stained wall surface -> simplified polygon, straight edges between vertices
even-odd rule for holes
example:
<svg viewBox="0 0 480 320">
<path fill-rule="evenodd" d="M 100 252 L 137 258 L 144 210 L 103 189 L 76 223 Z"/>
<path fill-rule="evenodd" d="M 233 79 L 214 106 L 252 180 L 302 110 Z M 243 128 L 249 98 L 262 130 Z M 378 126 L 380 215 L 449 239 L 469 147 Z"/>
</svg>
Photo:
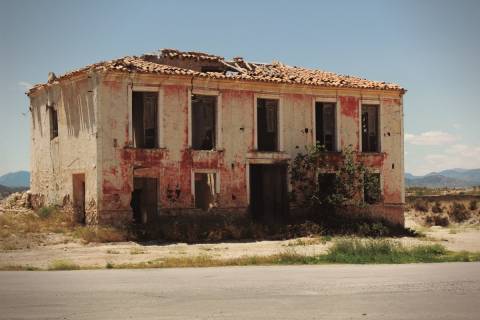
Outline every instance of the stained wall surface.
<svg viewBox="0 0 480 320">
<path fill-rule="evenodd" d="M 73 211 L 72 202 L 73 198 L 73 174 L 85 173 L 86 209 L 86 218 L 88 223 L 97 223 L 97 138 L 97 118 L 95 80 L 88 77 L 84 77 L 51 86 L 30 96 L 31 122 L 31 191 L 37 206 L 46 205 L 63 205 Z M 53 108 L 57 111 L 58 119 L 58 136 L 51 139 L 51 119 L 49 115 L 49 108 Z"/>
<path fill-rule="evenodd" d="M 86 178 L 87 222 L 123 224 L 132 220 L 131 199 L 134 177 L 158 178 L 158 200 L 159 214 L 174 214 L 183 211 L 194 212 L 193 172 L 215 172 L 217 177 L 216 203 L 218 208 L 226 212 L 246 212 L 249 204 L 249 165 L 257 163 L 276 163 L 292 159 L 308 145 L 313 144 L 315 135 L 315 101 L 336 102 L 337 152 L 349 146 L 357 151 L 361 150 L 360 117 L 362 103 L 380 105 L 380 153 L 361 153 L 360 159 L 374 171 L 381 173 L 383 201 L 374 211 L 395 223 L 403 223 L 404 184 L 403 143 L 403 109 L 401 92 L 359 89 L 309 87 L 305 86 L 218 80 L 143 74 L 130 74 L 109 72 L 84 75 L 49 86 L 31 95 L 32 134 L 31 191 L 44 204 L 57 204 L 72 205 L 72 174 L 84 173 Z M 134 149 L 132 141 L 132 91 L 158 92 L 158 107 L 159 147 L 154 149 Z M 210 151 L 195 151 L 190 148 L 191 138 L 190 109 L 191 93 L 217 95 L 217 149 Z M 279 152 L 257 152 L 256 147 L 256 98 L 279 99 Z M 58 137 L 50 139 L 50 123 L 47 104 L 58 111 Z"/>
<path fill-rule="evenodd" d="M 350 89 L 337 90 L 295 86 L 288 86 L 179 78 L 145 75 L 110 74 L 102 75 L 98 85 L 98 99 L 100 124 L 98 135 L 98 162 L 99 188 L 98 201 L 100 216 L 106 221 L 128 221 L 131 216 L 130 202 L 134 176 L 158 178 L 160 214 L 168 214 L 178 209 L 194 210 L 192 171 L 217 172 L 219 187 L 217 198 L 218 208 L 245 211 L 249 203 L 248 166 L 254 163 L 273 163 L 290 159 L 314 141 L 314 101 L 337 102 L 337 114 L 338 151 L 350 145 L 355 150 L 361 149 L 360 128 L 361 103 L 376 104 L 380 106 L 380 118 L 381 152 L 361 155 L 361 159 L 374 171 L 381 173 L 381 180 L 384 202 L 378 208 L 379 214 L 395 222 L 403 223 L 403 107 L 400 92 L 365 91 Z M 189 112 L 190 96 L 192 92 L 198 94 L 212 94 L 218 96 L 219 109 L 217 123 L 220 127 L 219 138 L 220 144 L 215 151 L 193 151 L 189 146 Z M 131 90 L 159 92 L 159 133 L 160 149 L 132 149 L 131 126 Z M 258 97 L 278 98 L 280 102 L 280 152 L 257 152 L 255 146 L 255 102 Z"/>
</svg>

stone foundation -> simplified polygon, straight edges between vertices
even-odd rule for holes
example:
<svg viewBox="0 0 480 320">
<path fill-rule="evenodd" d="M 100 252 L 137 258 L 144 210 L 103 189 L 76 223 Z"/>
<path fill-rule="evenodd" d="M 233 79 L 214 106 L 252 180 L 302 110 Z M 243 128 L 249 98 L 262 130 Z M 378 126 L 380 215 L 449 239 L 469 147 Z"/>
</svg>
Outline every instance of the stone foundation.
<svg viewBox="0 0 480 320">
<path fill-rule="evenodd" d="M 382 219 L 393 224 L 393 225 L 397 225 L 404 226 L 405 222 L 404 211 L 404 204 L 381 204 L 375 205 L 369 207 L 368 213 L 372 218 L 377 219 Z"/>
<path fill-rule="evenodd" d="M 95 219 L 95 224 L 104 225 L 109 225 L 117 227 L 124 227 L 128 226 L 132 223 L 132 219 L 133 215 L 131 208 L 130 210 L 102 210 L 97 213 L 92 213 L 92 219 Z"/>
</svg>

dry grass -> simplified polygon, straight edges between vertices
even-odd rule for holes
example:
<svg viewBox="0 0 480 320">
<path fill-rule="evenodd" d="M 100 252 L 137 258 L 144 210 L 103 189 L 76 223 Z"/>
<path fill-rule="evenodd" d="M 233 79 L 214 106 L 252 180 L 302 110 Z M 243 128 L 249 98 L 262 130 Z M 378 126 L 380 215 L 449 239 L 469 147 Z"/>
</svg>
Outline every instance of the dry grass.
<svg viewBox="0 0 480 320">
<path fill-rule="evenodd" d="M 42 269 L 28 265 L 2 265 L 4 266 L 0 266 L 0 270 L 3 271 L 39 271 Z"/>
<path fill-rule="evenodd" d="M 113 227 L 101 226 L 79 226 L 73 229 L 73 236 L 80 239 L 85 243 L 98 243 L 117 242 L 126 241 L 130 238 L 128 232 L 122 229 L 118 229 Z"/>
<path fill-rule="evenodd" d="M 48 268 L 48 270 L 52 271 L 65 270 L 79 270 L 80 268 L 81 267 L 77 264 L 69 260 L 55 260 L 51 262 Z"/>
<path fill-rule="evenodd" d="M 0 216 L 0 226 L 2 226 L 0 237 L 5 237 L 14 234 L 42 233 L 49 232 L 69 232 L 75 224 L 60 210 L 52 209 L 48 214 L 43 213 L 42 215 L 35 214 L 34 212 L 26 213 L 19 213 L 7 212 L 1 215 Z"/>
<path fill-rule="evenodd" d="M 6 212 L 0 215 L 0 250 L 15 250 L 35 247 L 44 241 L 48 233 L 67 233 L 71 231 L 73 227 L 72 223 L 62 212 L 55 210 L 43 215 L 41 217 L 33 212 L 22 213 Z"/>
<path fill-rule="evenodd" d="M 294 248 L 290 248 L 278 254 L 267 256 L 246 256 L 228 259 L 219 259 L 206 255 L 202 255 L 190 257 L 175 257 L 151 260 L 146 262 L 119 264 L 108 263 L 108 268 L 121 269 L 166 268 L 201 267 L 239 266 L 256 265 L 283 265 L 340 263 L 353 264 L 376 263 L 418 263 L 467 261 L 480 261 L 480 253 L 458 252 L 447 251 L 441 244 L 431 244 L 406 247 L 395 241 L 383 239 L 346 239 L 337 239 L 327 254 L 310 256 L 298 253 Z"/>
<path fill-rule="evenodd" d="M 135 247 L 130 249 L 130 254 L 133 255 L 140 254 L 144 254 L 147 252 L 145 251 L 144 250 L 140 248 Z"/>
<path fill-rule="evenodd" d="M 70 217 L 60 210 L 53 207 L 40 208 L 37 212 L 27 212 L 23 213 L 7 212 L 0 214 L 0 250 L 13 250 L 33 248 L 48 241 L 48 235 L 53 233 L 62 235 L 66 241 L 71 241 L 72 237 L 80 239 L 85 243 L 97 242 L 99 243 L 124 241 L 131 238 L 130 233 L 125 230 L 111 227 L 95 226 L 97 227 L 82 226 L 75 223 Z"/>
<path fill-rule="evenodd" d="M 300 238 L 289 242 L 285 245 L 289 247 L 302 246 L 308 246 L 321 244 L 325 244 L 332 239 L 330 236 L 324 236 L 322 237 Z"/>
</svg>

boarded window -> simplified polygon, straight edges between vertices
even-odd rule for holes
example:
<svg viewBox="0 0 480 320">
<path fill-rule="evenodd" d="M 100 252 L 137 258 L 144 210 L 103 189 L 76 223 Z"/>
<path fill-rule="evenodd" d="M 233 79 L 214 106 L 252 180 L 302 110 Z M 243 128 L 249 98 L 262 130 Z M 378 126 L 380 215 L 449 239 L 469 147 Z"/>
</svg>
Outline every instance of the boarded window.
<svg viewBox="0 0 480 320">
<path fill-rule="evenodd" d="M 48 108 L 50 124 L 50 139 L 53 139 L 58 136 L 58 114 L 56 110 L 55 110 L 53 106 L 49 106 Z"/>
<path fill-rule="evenodd" d="M 378 133 L 379 125 L 379 109 L 378 105 L 362 105 L 362 152 L 379 152 L 379 137 Z"/>
<path fill-rule="evenodd" d="M 158 101 L 158 93 L 154 92 L 133 92 L 132 107 L 132 117 L 133 137 L 134 147 L 139 148 L 154 148 L 158 147 L 157 117 Z"/>
<path fill-rule="evenodd" d="M 216 96 L 202 95 L 192 95 L 192 148 L 196 150 L 211 150 L 215 148 L 216 144 L 216 112 L 217 98 Z"/>
<path fill-rule="evenodd" d="M 380 174 L 378 173 L 366 173 L 364 177 L 364 201 L 369 204 L 373 204 L 379 202 L 380 200 L 381 195 L 380 182 Z"/>
<path fill-rule="evenodd" d="M 278 100 L 272 99 L 258 99 L 257 104 L 257 134 L 258 150 L 263 151 L 278 151 Z"/>
<path fill-rule="evenodd" d="M 315 107 L 316 134 L 316 139 L 317 143 L 324 146 L 327 151 L 336 151 L 336 127 L 335 120 L 336 122 L 335 111 L 335 103 L 330 103 L 316 102 Z"/>
<path fill-rule="evenodd" d="M 194 177 L 195 179 L 195 187 L 194 191 L 195 203 L 195 207 L 207 211 L 214 207 L 215 207 L 216 181 L 216 173 L 195 173 Z"/>
</svg>

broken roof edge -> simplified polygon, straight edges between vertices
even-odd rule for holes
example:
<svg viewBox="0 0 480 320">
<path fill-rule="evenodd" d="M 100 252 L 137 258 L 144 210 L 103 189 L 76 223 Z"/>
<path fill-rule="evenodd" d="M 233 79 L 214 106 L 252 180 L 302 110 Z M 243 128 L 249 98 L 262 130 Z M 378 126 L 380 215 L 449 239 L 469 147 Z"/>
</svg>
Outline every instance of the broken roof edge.
<svg viewBox="0 0 480 320">
<path fill-rule="evenodd" d="M 236 57 L 231 61 L 227 61 L 222 57 L 200 52 L 189 51 L 185 52 L 174 49 L 164 49 L 153 53 L 148 53 L 141 56 L 128 56 L 116 59 L 98 62 L 66 73 L 59 77 L 49 75 L 49 82 L 41 84 L 36 84 L 25 93 L 29 96 L 37 90 L 70 78 L 75 75 L 93 71 L 116 71 L 145 74 L 145 73 L 187 76 L 197 76 L 202 78 L 227 79 L 245 81 L 252 81 L 288 84 L 301 84 L 309 86 L 332 88 L 344 88 L 398 91 L 404 94 L 407 90 L 396 84 L 369 80 L 355 76 L 345 75 L 314 69 L 286 65 L 278 61 L 274 61 L 270 64 L 266 63 L 249 62 L 240 57 Z M 218 72 L 202 72 L 173 66 L 145 60 L 144 56 L 161 55 L 172 59 L 188 59 L 218 61 L 230 67 L 238 73 L 229 75 Z"/>
</svg>

